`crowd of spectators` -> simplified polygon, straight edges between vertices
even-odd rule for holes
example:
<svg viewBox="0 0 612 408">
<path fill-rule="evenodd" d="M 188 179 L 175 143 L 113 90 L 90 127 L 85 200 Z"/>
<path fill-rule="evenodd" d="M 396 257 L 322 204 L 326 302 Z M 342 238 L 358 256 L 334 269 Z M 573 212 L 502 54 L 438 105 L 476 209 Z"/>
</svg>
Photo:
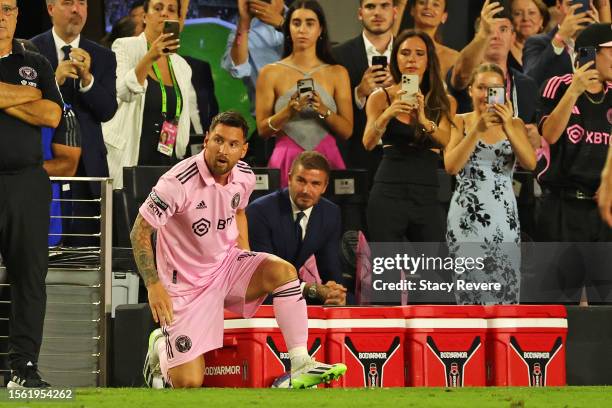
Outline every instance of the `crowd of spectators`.
<svg viewBox="0 0 612 408">
<path fill-rule="evenodd" d="M 512 180 L 515 169 L 536 173 L 540 203 L 535 237 L 543 241 L 610 242 L 612 235 L 597 213 L 598 190 L 607 155 L 611 126 L 610 0 L 595 0 L 584 10 L 582 2 L 529 0 L 484 1 L 472 40 L 460 50 L 446 47 L 441 28 L 453 17 L 447 0 L 354 0 L 355 23 L 363 29 L 357 37 L 333 46 L 323 8 L 316 0 L 237 0 L 238 18 L 219 65 L 233 77 L 243 81 L 257 125 L 249 138 L 255 164 L 280 169 L 284 198 L 291 197 L 297 171 L 322 170 L 296 167 L 294 162 L 304 152 L 318 151 L 332 169 L 366 169 L 370 186 L 363 230 L 370 242 L 424 241 L 445 242 L 459 254 L 462 242 L 521 242 L 521 228 Z M 103 40 L 104 48 L 79 36 L 87 16 L 87 1 L 47 1 L 54 28 L 32 40 L 52 65 L 65 102 L 69 103 L 81 127 L 82 147 L 75 175 L 113 177 L 115 188 L 122 188 L 123 168 L 138 165 L 169 166 L 188 156 L 190 135 L 204 133 L 219 110 L 210 63 L 179 54 L 180 40 L 164 31 L 166 20 L 177 20 L 182 30 L 189 0 L 136 0 Z M 477 299 L 457 293 L 457 301 L 464 303 L 519 302 L 520 256 L 479 276 L 465 276 L 476 281 L 499 279 L 509 288 L 501 299 Z M 457 183 L 447 212 L 438 199 L 440 169 L 455 177 Z M 325 282 L 342 285 L 337 269 L 332 274 L 323 260 L 316 259 Z M 408 96 L 402 79 L 417 76 L 418 93 Z M 503 89 L 503 103 L 489 104 L 488 94 L 492 88 Z M 71 191 L 92 199 L 101 193 L 90 186 L 83 191 Z M 304 267 L 308 256 L 290 251 L 288 256 Z M 255 235 L 266 249 L 271 245 L 254 222 Z M 70 225 L 67 232 L 90 231 L 92 226 Z M 406 16 L 414 24 L 410 29 L 399 31 Z M 308 218 L 300 217 L 304 232 L 311 229 Z M 323 168 L 324 183 L 326 189 L 329 172 Z M 501 269 L 512 271 L 501 276 L 495 275 Z M 74 244 L 90 244 L 79 239 Z"/>
</svg>

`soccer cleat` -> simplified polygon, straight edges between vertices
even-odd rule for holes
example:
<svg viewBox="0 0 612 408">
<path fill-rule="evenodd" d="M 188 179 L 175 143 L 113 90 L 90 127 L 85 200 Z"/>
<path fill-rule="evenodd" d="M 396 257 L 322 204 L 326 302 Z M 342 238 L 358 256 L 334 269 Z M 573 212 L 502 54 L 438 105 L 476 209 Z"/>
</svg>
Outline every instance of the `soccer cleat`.
<svg viewBox="0 0 612 408">
<path fill-rule="evenodd" d="M 43 380 L 38 372 L 37 366 L 30 361 L 26 365 L 15 370 L 11 370 L 10 380 L 7 385 L 7 388 L 46 388 L 50 387 L 50 384 Z"/>
<path fill-rule="evenodd" d="M 159 328 L 150 333 L 148 344 L 148 349 L 144 364 L 143 373 L 146 385 L 151 388 L 164 388 L 164 383 L 161 371 L 160 363 L 157 346 L 157 342 L 164 339 L 163 332 Z"/>
<path fill-rule="evenodd" d="M 314 359 L 309 359 L 301 366 L 291 372 L 291 388 L 309 388 L 322 383 L 328 383 L 339 378 L 344 375 L 347 369 L 346 365 L 339 363 L 331 365 L 318 362 Z"/>
</svg>

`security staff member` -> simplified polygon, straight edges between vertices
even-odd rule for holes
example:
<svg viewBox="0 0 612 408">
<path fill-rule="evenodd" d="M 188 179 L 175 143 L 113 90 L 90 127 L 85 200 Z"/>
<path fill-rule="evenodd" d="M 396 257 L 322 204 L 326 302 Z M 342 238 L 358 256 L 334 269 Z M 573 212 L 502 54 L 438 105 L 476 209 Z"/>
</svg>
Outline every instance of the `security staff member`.
<svg viewBox="0 0 612 408">
<path fill-rule="evenodd" d="M 41 379 L 36 366 L 41 344 L 46 301 L 45 280 L 48 260 L 47 237 L 49 222 L 50 182 L 42 166 L 41 126 L 58 127 L 62 113 L 62 102 L 50 64 L 43 56 L 27 51 L 13 39 L 18 13 L 17 0 L 0 0 L 0 134 L 0 244 L 0 249 L 11 285 L 12 304 L 9 327 L 9 362 L 11 370 L 11 377 L 7 387 L 46 387 L 50 385 Z"/>
</svg>

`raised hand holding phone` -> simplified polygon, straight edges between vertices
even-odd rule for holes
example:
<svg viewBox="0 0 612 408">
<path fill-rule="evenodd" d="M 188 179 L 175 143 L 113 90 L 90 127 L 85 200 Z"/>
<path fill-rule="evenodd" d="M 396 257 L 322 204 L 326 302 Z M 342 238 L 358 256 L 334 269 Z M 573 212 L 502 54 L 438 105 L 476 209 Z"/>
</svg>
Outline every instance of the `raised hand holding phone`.
<svg viewBox="0 0 612 408">
<path fill-rule="evenodd" d="M 416 96 L 419 91 L 419 76 L 415 74 L 403 74 L 401 80 L 401 90 L 405 92 L 401 96 L 402 101 L 404 101 L 414 105 L 417 103 Z"/>
<path fill-rule="evenodd" d="M 166 47 L 164 50 L 165 53 L 176 53 L 178 48 L 179 41 L 180 35 L 180 24 L 178 20 L 165 20 L 164 23 L 163 34 L 170 34 L 167 38 L 167 42 L 174 41 L 178 47 L 171 48 L 173 47 Z"/>
</svg>

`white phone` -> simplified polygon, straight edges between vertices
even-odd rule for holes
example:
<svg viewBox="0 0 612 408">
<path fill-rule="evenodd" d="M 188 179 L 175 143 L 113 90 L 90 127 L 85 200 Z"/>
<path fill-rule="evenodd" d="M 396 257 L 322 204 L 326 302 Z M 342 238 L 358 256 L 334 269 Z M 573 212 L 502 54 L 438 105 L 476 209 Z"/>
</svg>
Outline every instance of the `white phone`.
<svg viewBox="0 0 612 408">
<path fill-rule="evenodd" d="M 300 97 L 306 96 L 310 98 L 312 98 L 314 89 L 314 83 L 312 78 L 306 78 L 302 79 L 297 80 L 297 87 L 298 93 Z"/>
<path fill-rule="evenodd" d="M 416 95 L 419 91 L 419 76 L 415 74 L 403 74 L 401 80 L 401 90 L 406 92 L 401 96 L 401 100 L 411 103 L 416 103 Z"/>
</svg>

